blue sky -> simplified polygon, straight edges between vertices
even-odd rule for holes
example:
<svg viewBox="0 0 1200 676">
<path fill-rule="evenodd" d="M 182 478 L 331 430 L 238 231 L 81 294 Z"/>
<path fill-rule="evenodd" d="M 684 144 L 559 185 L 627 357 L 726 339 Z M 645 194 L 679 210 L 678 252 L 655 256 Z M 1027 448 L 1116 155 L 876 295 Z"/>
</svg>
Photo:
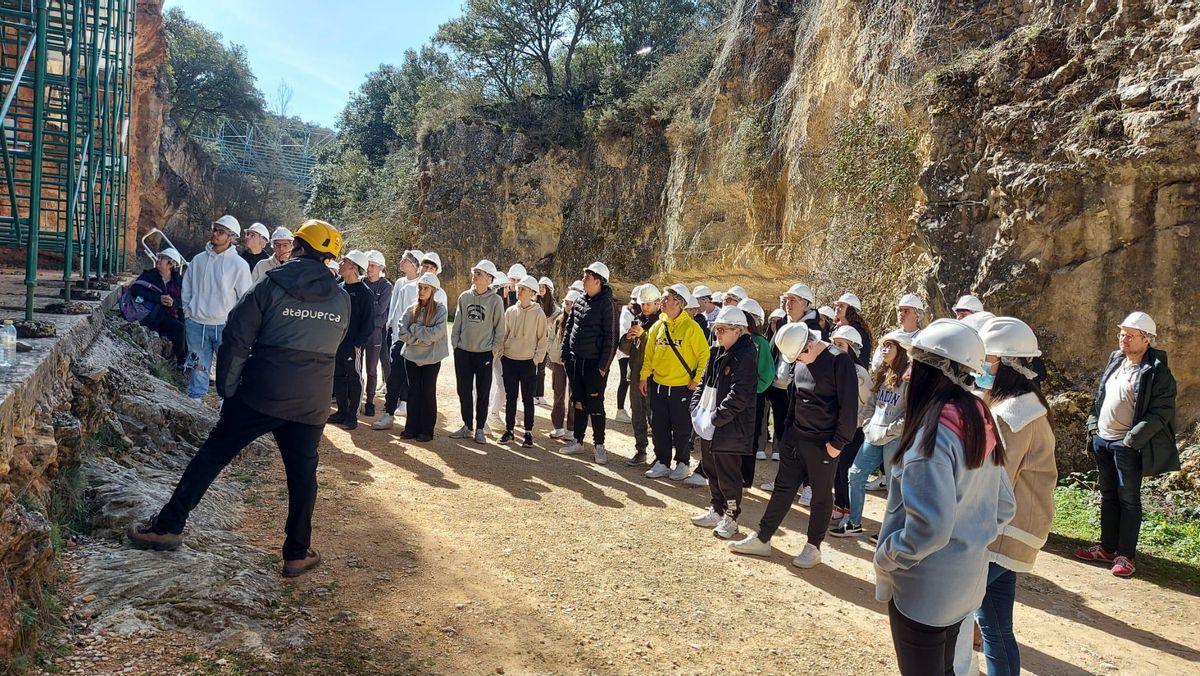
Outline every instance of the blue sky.
<svg viewBox="0 0 1200 676">
<path fill-rule="evenodd" d="M 259 88 L 272 108 L 281 79 L 294 90 L 289 113 L 310 121 L 332 127 L 352 91 L 357 90 L 366 75 L 383 63 L 400 64 L 405 49 L 418 48 L 428 40 L 442 22 L 461 14 L 461 0 L 166 0 L 164 8 L 181 7 L 190 17 L 222 35 L 227 44 L 231 42 L 244 45 Z"/>
</svg>

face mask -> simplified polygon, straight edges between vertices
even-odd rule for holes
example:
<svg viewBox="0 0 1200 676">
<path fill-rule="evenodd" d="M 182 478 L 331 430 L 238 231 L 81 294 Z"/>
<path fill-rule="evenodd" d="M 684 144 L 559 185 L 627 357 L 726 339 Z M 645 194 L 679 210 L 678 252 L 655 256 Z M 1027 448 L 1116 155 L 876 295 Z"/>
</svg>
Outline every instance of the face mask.
<svg viewBox="0 0 1200 676">
<path fill-rule="evenodd" d="M 985 390 L 991 390 L 995 381 L 995 376 L 993 373 L 993 365 L 989 362 L 984 362 L 984 373 L 979 373 L 973 374 L 976 386 Z"/>
</svg>

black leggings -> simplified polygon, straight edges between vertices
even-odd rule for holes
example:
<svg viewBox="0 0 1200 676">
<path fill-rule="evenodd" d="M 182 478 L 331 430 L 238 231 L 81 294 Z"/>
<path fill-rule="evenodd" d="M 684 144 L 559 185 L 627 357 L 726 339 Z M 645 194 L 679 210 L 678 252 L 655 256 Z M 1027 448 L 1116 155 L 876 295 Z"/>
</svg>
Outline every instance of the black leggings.
<svg viewBox="0 0 1200 676">
<path fill-rule="evenodd" d="M 619 410 L 624 410 L 627 397 L 630 385 L 628 377 L 628 369 L 630 357 L 622 357 L 618 359 L 619 379 L 617 394 L 617 406 Z"/>
<path fill-rule="evenodd" d="M 889 601 L 888 610 L 891 631 L 900 673 L 904 676 L 934 676 L 944 674 L 949 676 L 954 674 L 954 655 L 961 622 L 957 622 L 947 627 L 936 627 L 920 623 L 905 616 L 898 609 L 893 601 Z"/>
</svg>

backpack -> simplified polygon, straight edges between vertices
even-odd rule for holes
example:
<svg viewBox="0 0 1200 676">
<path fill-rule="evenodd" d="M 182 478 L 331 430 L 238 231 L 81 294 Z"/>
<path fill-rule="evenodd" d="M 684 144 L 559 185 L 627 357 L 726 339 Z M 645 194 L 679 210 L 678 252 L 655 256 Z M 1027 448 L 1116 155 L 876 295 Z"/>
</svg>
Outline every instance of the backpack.
<svg viewBox="0 0 1200 676">
<path fill-rule="evenodd" d="M 124 319 L 131 322 L 141 322 L 150 314 L 153 305 L 158 304 L 147 302 L 146 297 L 152 292 L 160 295 L 164 292 L 148 282 L 138 280 L 129 286 L 122 295 L 118 303 L 118 310 Z"/>
</svg>

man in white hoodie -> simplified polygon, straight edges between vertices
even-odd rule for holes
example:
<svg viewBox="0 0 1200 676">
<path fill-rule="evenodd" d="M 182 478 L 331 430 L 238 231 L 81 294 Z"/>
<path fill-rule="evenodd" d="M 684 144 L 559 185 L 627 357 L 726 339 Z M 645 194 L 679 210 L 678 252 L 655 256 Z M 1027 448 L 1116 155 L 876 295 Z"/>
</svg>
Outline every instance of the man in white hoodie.
<svg viewBox="0 0 1200 676">
<path fill-rule="evenodd" d="M 399 267 L 403 277 L 397 279 L 393 286 L 384 341 L 389 345 L 392 367 L 385 380 L 386 386 L 384 414 L 372 424 L 372 429 L 379 430 L 392 429 L 395 416 L 405 417 L 407 412 L 408 384 L 402 354 L 404 343 L 399 340 L 399 324 L 406 310 L 417 300 L 418 290 L 417 279 L 421 271 L 420 266 L 425 254 L 418 250 L 409 250 L 404 252 Z"/>
<path fill-rule="evenodd" d="M 220 346 L 227 316 L 237 302 L 252 286 L 249 266 L 232 245 L 241 233 L 240 225 L 234 216 L 224 215 L 212 224 L 210 240 L 205 249 L 194 257 L 182 282 L 182 299 L 189 353 L 186 365 L 189 370 L 187 393 L 192 399 L 200 399 L 208 392 L 210 370 L 214 356 Z"/>
</svg>

